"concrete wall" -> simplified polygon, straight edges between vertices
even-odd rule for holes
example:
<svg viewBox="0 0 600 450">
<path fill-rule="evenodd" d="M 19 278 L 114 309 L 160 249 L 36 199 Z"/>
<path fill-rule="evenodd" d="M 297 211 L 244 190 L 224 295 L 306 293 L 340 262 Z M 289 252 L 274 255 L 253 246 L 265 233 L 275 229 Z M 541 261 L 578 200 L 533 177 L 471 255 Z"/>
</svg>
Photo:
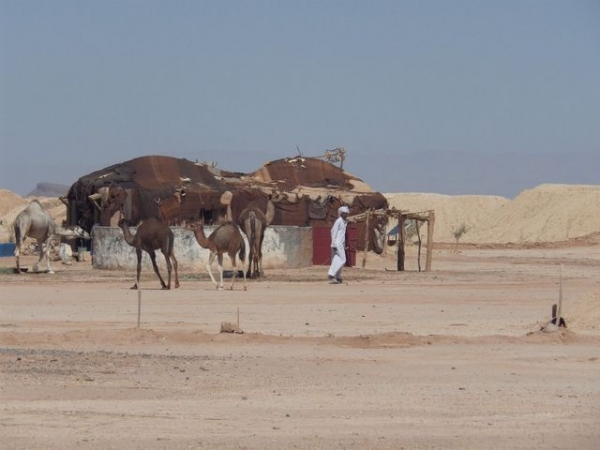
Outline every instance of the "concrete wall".
<svg viewBox="0 0 600 450">
<path fill-rule="evenodd" d="M 308 267 L 312 265 L 312 248 L 313 244 L 311 227 L 269 226 L 266 230 L 263 245 L 263 270 L 279 268 L 297 268 Z M 125 242 L 122 231 L 117 227 L 103 227 L 95 226 L 92 231 L 93 253 L 93 268 L 113 270 L 125 269 L 130 270 L 135 270 L 137 263 L 135 249 Z M 174 252 L 181 269 L 195 269 L 203 271 L 210 252 L 200 247 L 196 240 L 192 231 L 179 227 L 171 227 L 175 237 Z M 157 262 L 162 271 L 166 267 L 163 252 L 157 251 Z M 147 253 L 143 252 L 143 264 L 144 270 L 152 270 L 151 262 Z M 231 268 L 229 257 L 224 256 L 224 266 L 227 269 Z M 216 227 L 205 226 L 205 232 L 208 236 Z M 249 248 L 246 240 L 246 265 L 248 260 Z M 136 232 L 136 228 L 131 228 L 132 233 Z M 213 269 L 216 271 L 216 261 Z"/>
</svg>

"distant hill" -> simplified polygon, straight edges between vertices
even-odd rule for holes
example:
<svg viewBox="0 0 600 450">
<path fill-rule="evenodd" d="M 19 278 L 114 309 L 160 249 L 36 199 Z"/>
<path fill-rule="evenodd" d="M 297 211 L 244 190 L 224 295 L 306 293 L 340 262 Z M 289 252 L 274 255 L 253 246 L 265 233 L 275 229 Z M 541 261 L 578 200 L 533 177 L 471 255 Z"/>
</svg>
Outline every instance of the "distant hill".
<svg viewBox="0 0 600 450">
<path fill-rule="evenodd" d="M 53 183 L 45 182 L 41 182 L 37 184 L 35 189 L 29 193 L 28 193 L 26 197 L 57 197 L 61 196 L 66 195 L 69 189 L 69 186 Z"/>
</svg>

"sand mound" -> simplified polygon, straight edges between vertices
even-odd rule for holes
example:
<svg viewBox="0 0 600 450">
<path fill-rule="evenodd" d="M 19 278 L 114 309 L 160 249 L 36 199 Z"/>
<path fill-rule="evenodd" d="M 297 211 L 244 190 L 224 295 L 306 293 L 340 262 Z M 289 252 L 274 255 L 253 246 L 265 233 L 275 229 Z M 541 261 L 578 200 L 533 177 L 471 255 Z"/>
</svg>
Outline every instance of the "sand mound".
<svg viewBox="0 0 600 450">
<path fill-rule="evenodd" d="M 434 236 L 435 242 L 446 243 L 455 242 L 454 231 L 464 224 L 468 231 L 460 238 L 461 243 L 485 244 L 528 243 L 544 243 L 561 242 L 596 235 L 600 232 L 600 186 L 592 185 L 567 185 L 543 184 L 533 189 L 524 191 L 512 201 L 503 197 L 485 196 L 449 196 L 434 194 L 385 194 L 391 207 L 412 212 L 434 210 L 436 218 Z M 426 239 L 425 231 L 422 238 Z"/>
<path fill-rule="evenodd" d="M 434 241 L 448 243 L 455 242 L 454 231 L 463 225 L 466 227 L 467 231 L 463 238 L 464 239 L 477 224 L 484 220 L 493 212 L 509 204 L 510 200 L 504 197 L 492 196 L 477 196 L 473 195 L 453 196 L 429 193 L 390 193 L 384 195 L 388 201 L 390 207 L 411 212 L 419 212 L 431 210 L 435 210 Z M 426 242 L 426 231 L 422 230 L 422 239 Z"/>
<path fill-rule="evenodd" d="M 25 200 L 20 196 L 9 191 L 4 189 L 0 189 L 0 218 L 2 217 L 10 211 L 17 206 L 22 204 Z"/>
<path fill-rule="evenodd" d="M 565 241 L 597 233 L 600 229 L 600 186 L 584 185 L 563 185 L 543 184 L 533 189 L 524 191 L 512 201 L 495 210 L 489 212 L 489 216 L 477 223 L 475 227 L 464 236 L 463 241 L 477 243 L 503 243 L 556 242 Z"/>
</svg>

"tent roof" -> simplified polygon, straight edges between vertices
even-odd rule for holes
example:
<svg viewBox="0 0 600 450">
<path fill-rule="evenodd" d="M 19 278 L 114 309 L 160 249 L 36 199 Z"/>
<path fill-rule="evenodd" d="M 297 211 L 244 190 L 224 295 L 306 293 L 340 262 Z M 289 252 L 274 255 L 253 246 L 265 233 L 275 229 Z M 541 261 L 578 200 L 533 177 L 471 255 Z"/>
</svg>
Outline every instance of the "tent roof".
<svg viewBox="0 0 600 450">
<path fill-rule="evenodd" d="M 84 184 L 103 185 L 114 183 L 133 183 L 151 192 L 160 192 L 175 187 L 183 187 L 187 190 L 202 192 L 215 190 L 220 191 L 239 188 L 251 188 L 266 191 L 295 191 L 310 195 L 312 189 L 318 192 L 329 191 L 338 191 L 368 194 L 376 192 L 363 181 L 328 162 L 317 158 L 305 157 L 285 158 L 268 162 L 254 172 L 245 173 L 226 171 L 204 162 L 193 162 L 186 159 L 154 155 L 140 157 L 113 165 L 81 177 L 78 181 Z"/>
</svg>

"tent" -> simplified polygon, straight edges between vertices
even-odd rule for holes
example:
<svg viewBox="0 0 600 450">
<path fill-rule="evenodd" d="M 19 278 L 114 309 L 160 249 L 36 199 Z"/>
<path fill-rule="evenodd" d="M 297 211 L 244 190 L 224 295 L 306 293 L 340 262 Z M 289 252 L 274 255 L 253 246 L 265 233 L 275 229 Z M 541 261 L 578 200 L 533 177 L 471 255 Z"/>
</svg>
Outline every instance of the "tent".
<svg viewBox="0 0 600 450">
<path fill-rule="evenodd" d="M 67 205 L 67 225 L 79 225 L 89 231 L 96 224 L 103 226 L 116 225 L 121 214 L 130 221 L 131 225 L 136 225 L 145 218 L 156 217 L 174 226 L 199 221 L 205 224 L 216 224 L 228 219 L 236 221 L 241 211 L 252 202 L 265 211 L 270 201 L 274 207 L 273 225 L 325 227 L 331 225 L 337 216 L 338 206 L 348 205 L 352 215 L 375 209 L 387 208 L 387 201 L 382 194 L 371 189 L 366 183 L 335 165 L 320 158 L 298 156 L 269 161 L 257 170 L 249 173 L 232 172 L 220 169 L 213 164 L 166 156 L 153 156 L 141 157 L 110 166 L 81 177 L 70 188 L 64 200 Z M 364 235 L 366 230 L 359 230 L 359 235 Z"/>
</svg>

